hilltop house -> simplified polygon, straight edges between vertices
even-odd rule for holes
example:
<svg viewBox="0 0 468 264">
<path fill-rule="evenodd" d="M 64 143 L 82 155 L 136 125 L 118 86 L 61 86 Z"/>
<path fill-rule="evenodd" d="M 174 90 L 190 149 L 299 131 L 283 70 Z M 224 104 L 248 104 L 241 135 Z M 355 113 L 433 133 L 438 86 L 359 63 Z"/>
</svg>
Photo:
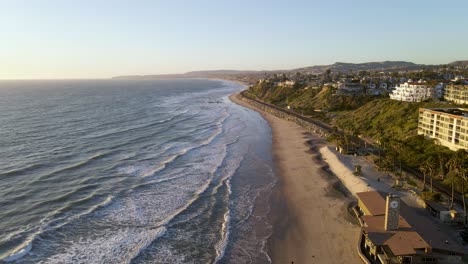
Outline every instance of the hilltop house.
<svg viewBox="0 0 468 264">
<path fill-rule="evenodd" d="M 435 98 L 439 99 L 444 97 L 444 94 L 445 86 L 447 86 L 443 83 L 438 83 L 433 89 L 432 93 L 432 97 Z"/>
<path fill-rule="evenodd" d="M 349 82 L 338 82 L 337 84 L 338 92 L 339 94 L 350 95 L 357 95 L 362 94 L 364 90 L 362 85 L 361 83 Z"/>
<path fill-rule="evenodd" d="M 462 105 L 464 104 L 468 104 L 468 85 L 448 85 L 445 90 L 444 97 L 445 100 L 453 102 L 453 103 Z"/>
<path fill-rule="evenodd" d="M 409 102 L 419 102 L 423 101 L 432 97 L 433 88 L 422 83 L 405 82 L 405 84 L 397 85 L 393 91 L 390 95 L 390 98 L 394 100 Z"/>
<path fill-rule="evenodd" d="M 386 82 L 382 82 L 381 84 L 380 82 L 379 88 L 382 89 L 383 89 L 387 90 L 388 86 Z"/>
<path fill-rule="evenodd" d="M 276 83 L 277 86 L 282 87 L 293 86 L 297 83 L 295 81 L 291 80 L 287 80 L 285 81 Z"/>
</svg>

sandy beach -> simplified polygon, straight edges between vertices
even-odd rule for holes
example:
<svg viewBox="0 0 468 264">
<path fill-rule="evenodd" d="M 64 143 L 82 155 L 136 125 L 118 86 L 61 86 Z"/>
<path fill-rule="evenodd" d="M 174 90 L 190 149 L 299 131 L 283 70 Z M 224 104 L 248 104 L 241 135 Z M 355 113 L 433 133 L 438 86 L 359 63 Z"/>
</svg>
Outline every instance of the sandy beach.
<svg viewBox="0 0 468 264">
<path fill-rule="evenodd" d="M 337 181 L 336 177 L 330 175 L 322 168 L 328 164 L 322 162 L 318 150 L 327 144 L 324 140 L 307 132 L 305 129 L 294 123 L 277 117 L 254 108 L 242 100 L 239 95 L 234 95 L 229 98 L 234 102 L 257 111 L 268 121 L 272 129 L 273 141 L 273 152 L 277 173 L 279 177 L 279 184 L 273 203 L 274 232 L 269 242 L 269 254 L 273 263 L 361 263 L 356 248 L 360 227 L 350 221 L 352 220 L 347 211 L 348 204 L 352 200 L 333 188 L 333 184 Z"/>
</svg>

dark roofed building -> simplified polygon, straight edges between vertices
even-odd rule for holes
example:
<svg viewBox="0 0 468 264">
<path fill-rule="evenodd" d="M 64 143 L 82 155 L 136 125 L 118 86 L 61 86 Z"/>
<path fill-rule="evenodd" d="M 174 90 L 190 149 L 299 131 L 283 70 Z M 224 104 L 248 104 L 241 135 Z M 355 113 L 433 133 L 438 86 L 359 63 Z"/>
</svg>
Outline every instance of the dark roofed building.
<svg viewBox="0 0 468 264">
<path fill-rule="evenodd" d="M 431 221 L 413 212 L 410 208 L 400 201 L 399 197 L 392 195 L 387 195 L 374 191 L 372 192 L 362 192 L 357 194 L 359 200 L 358 204 L 363 225 L 362 230 L 362 240 L 361 247 L 373 263 L 391 264 L 396 263 L 408 263 L 412 264 L 425 263 L 452 263 L 450 264 L 462 263 L 463 250 L 445 234 L 436 228 Z"/>
<path fill-rule="evenodd" d="M 384 215 L 385 213 L 385 208 L 381 206 L 383 205 L 381 204 L 385 204 L 385 200 L 381 194 L 377 192 L 373 191 L 371 192 L 365 192 L 355 193 L 358 197 L 358 205 L 364 215 L 373 215 L 375 216 L 380 215 Z"/>
</svg>

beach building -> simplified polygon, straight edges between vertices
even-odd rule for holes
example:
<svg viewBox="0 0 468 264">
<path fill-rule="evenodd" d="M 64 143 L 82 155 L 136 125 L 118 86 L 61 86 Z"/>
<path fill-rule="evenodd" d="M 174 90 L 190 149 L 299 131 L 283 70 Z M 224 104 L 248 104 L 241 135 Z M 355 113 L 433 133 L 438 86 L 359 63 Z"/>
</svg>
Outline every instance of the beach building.
<svg viewBox="0 0 468 264">
<path fill-rule="evenodd" d="M 397 85 L 393 91 L 390 95 L 390 98 L 394 100 L 409 102 L 419 102 L 423 101 L 432 97 L 433 88 L 423 83 L 418 82 L 416 83 L 410 82 L 406 82 L 403 84 Z"/>
<path fill-rule="evenodd" d="M 362 227 L 361 232 L 361 250 L 372 263 L 388 264 L 401 263 L 415 264 L 424 263 L 448 263 L 453 264 L 462 263 L 463 249 L 445 233 L 441 231 L 428 219 L 416 213 L 409 207 L 404 204 L 398 196 L 371 191 L 357 193 L 358 199 L 358 207 Z"/>
<path fill-rule="evenodd" d="M 418 134 L 430 138 L 436 139 L 441 145 L 446 146 L 452 150 L 464 149 L 468 149 L 468 110 L 463 108 L 419 108 Z"/>
<path fill-rule="evenodd" d="M 456 104 L 462 105 L 464 104 L 468 104 L 468 85 L 448 85 L 445 89 L 444 98 L 446 101 L 450 101 Z"/>
</svg>

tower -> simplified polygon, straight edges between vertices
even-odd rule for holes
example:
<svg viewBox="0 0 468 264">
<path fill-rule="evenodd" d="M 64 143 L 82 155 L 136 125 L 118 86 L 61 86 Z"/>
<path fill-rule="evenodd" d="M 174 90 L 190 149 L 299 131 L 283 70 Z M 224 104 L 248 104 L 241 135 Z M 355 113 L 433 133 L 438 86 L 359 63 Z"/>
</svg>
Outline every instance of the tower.
<svg viewBox="0 0 468 264">
<path fill-rule="evenodd" d="M 386 198 L 385 220 L 385 230 L 389 231 L 390 230 L 394 230 L 398 229 L 399 223 L 400 200 L 401 199 L 397 195 L 389 194 Z"/>
</svg>

